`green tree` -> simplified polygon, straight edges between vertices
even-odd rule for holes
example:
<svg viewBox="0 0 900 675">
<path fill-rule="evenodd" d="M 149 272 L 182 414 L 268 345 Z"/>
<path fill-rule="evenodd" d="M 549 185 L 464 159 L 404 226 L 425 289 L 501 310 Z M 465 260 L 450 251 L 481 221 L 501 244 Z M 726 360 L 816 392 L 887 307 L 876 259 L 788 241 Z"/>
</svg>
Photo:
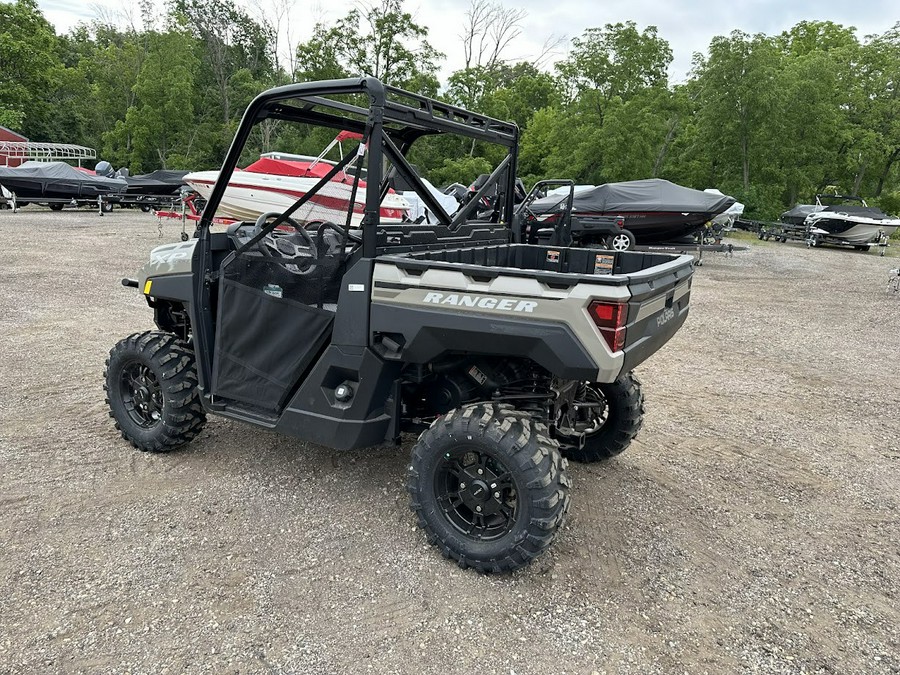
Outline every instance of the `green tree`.
<svg viewBox="0 0 900 675">
<path fill-rule="evenodd" d="M 200 109 L 217 112 L 226 129 L 231 129 L 249 102 L 248 89 L 258 91 L 273 83 L 276 77 L 275 59 L 273 52 L 274 38 L 271 27 L 261 25 L 232 0 L 173 0 L 172 15 L 183 19 L 188 29 L 201 43 L 201 67 L 197 84 L 203 98 Z"/>
<path fill-rule="evenodd" d="M 572 178 L 580 182 L 596 183 L 633 177 L 648 177 L 658 171 L 671 143 L 677 124 L 670 111 L 670 92 L 667 87 L 666 70 L 673 57 L 668 43 L 658 36 L 656 27 L 651 26 L 639 32 L 633 21 L 589 29 L 574 41 L 570 57 L 556 66 L 560 77 L 556 90 L 564 92 L 565 100 L 561 106 L 550 105 L 534 115 L 523 139 L 522 161 L 524 170 L 534 178 Z"/>
<path fill-rule="evenodd" d="M 316 25 L 311 39 L 297 47 L 298 69 L 295 78 L 301 81 L 350 75 L 367 75 L 376 77 L 387 84 L 430 95 L 437 93 L 437 60 L 443 56 L 427 42 L 428 29 L 416 23 L 409 12 L 404 11 L 402 0 L 381 0 L 380 4 L 353 9 L 333 26 Z"/>
<path fill-rule="evenodd" d="M 881 193 L 892 168 L 900 155 L 900 92 L 900 23 L 883 35 L 872 37 L 855 52 L 850 60 L 852 77 L 848 77 L 846 83 L 850 96 L 845 108 L 848 140 L 845 158 L 848 175 L 844 185 L 855 195 L 865 192 L 877 196 Z"/>
<path fill-rule="evenodd" d="M 615 97 L 626 100 L 647 87 L 666 86 L 668 67 L 672 60 L 672 52 L 667 41 L 659 37 L 656 26 L 650 26 L 639 32 L 633 20 L 625 23 L 607 24 L 602 28 L 590 28 L 572 41 L 572 51 L 569 58 L 558 64 L 557 69 L 567 84 L 568 91 L 573 95 L 585 90 L 593 90 L 600 93 L 600 100 L 608 101 Z"/>
<path fill-rule="evenodd" d="M 129 165 L 134 172 L 146 171 L 156 167 L 173 168 L 190 165 L 197 131 L 194 127 L 194 111 L 191 100 L 195 74 L 199 66 L 199 60 L 194 53 L 194 43 L 189 34 L 173 29 L 165 33 L 149 33 L 148 38 L 149 49 L 134 87 L 137 102 L 128 109 L 124 120 L 118 121 L 115 127 L 106 137 L 113 159 Z"/>
<path fill-rule="evenodd" d="M 781 55 L 773 39 L 763 35 L 750 36 L 739 31 L 733 31 L 729 37 L 714 37 L 710 45 L 708 57 L 696 56 L 694 74 L 698 81 L 697 94 L 697 111 L 700 139 L 710 154 L 710 159 L 716 163 L 717 169 L 711 176 L 715 182 L 732 178 L 736 163 L 743 191 L 749 193 L 754 169 L 762 169 L 770 158 L 772 127 L 781 123 L 777 113 L 780 93 L 777 86 Z"/>
<path fill-rule="evenodd" d="M 44 122 L 54 111 L 47 110 L 49 105 L 43 94 L 52 87 L 54 72 L 61 64 L 57 50 L 57 39 L 53 29 L 43 16 L 34 0 L 17 0 L 12 4 L 0 3 L 0 125 L 17 129 L 34 140 L 46 140 Z"/>
</svg>

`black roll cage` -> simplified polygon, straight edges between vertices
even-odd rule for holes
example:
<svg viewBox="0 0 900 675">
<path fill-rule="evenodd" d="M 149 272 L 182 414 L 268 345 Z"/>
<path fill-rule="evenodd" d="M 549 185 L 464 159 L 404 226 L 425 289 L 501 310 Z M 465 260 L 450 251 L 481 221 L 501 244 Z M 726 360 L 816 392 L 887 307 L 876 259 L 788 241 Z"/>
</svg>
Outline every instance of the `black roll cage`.
<svg viewBox="0 0 900 675">
<path fill-rule="evenodd" d="M 211 286 L 216 277 L 211 249 L 211 228 L 213 218 L 254 126 L 264 119 L 274 119 L 360 133 L 367 148 L 367 192 L 362 223 L 363 238 L 362 258 L 375 258 L 377 230 L 380 223 L 380 203 L 389 188 L 383 161 L 386 157 L 396 172 L 411 185 L 440 224 L 454 230 L 469 217 L 481 198 L 497 183 L 500 197 L 498 221 L 513 224 L 515 184 L 519 131 L 514 123 L 502 121 L 420 95 L 387 85 L 372 76 L 291 84 L 264 91 L 251 102 L 243 116 L 197 227 L 194 269 L 199 278 L 194 285 L 195 337 L 202 347 L 197 353 L 202 381 L 209 382 L 211 349 L 214 335 L 212 312 Z M 478 193 L 451 218 L 429 191 L 405 157 L 415 141 L 421 137 L 447 133 L 507 147 L 507 154 Z M 327 97 L 365 95 L 368 99 L 368 108 Z M 281 219 L 277 219 L 267 225 L 271 230 Z"/>
<path fill-rule="evenodd" d="M 361 133 L 368 147 L 367 182 L 381 190 L 368 190 L 363 222 L 363 257 L 374 257 L 380 202 L 388 188 L 381 161 L 386 157 L 400 176 L 409 182 L 441 224 L 455 228 L 470 215 L 471 210 L 461 209 L 452 219 L 429 192 L 405 157 L 414 142 L 422 136 L 450 133 L 503 146 L 508 149 L 507 156 L 493 172 L 484 192 L 503 177 L 508 185 L 500 186 L 505 197 L 499 218 L 501 222 L 512 222 L 513 198 L 519 131 L 515 124 L 498 120 L 417 94 L 386 85 L 371 77 L 291 84 L 267 90 L 255 98 L 246 110 L 198 225 L 198 234 L 209 230 L 213 217 L 254 125 L 265 119 L 275 119 Z M 326 97 L 362 94 L 369 96 L 369 107 L 365 108 Z M 290 99 L 300 100 L 301 105 L 284 103 Z"/>
</svg>

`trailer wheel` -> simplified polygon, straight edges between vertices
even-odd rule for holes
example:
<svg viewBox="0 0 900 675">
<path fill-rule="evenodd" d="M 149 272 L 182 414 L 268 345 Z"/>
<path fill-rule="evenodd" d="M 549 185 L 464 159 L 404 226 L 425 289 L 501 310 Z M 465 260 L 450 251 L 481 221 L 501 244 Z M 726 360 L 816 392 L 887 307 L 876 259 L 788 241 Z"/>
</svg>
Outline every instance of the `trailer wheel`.
<svg viewBox="0 0 900 675">
<path fill-rule="evenodd" d="M 763 240 L 765 236 L 765 235 L 764 231 L 760 231 L 757 235 L 759 240 Z"/>
<path fill-rule="evenodd" d="M 592 463 L 612 458 L 627 449 L 642 427 L 644 410 L 644 401 L 640 383 L 633 373 L 626 373 L 610 384 L 586 383 L 578 396 L 585 405 L 577 409 L 562 427 L 558 421 L 556 435 L 560 442 L 560 450 L 566 458 L 583 463 Z"/>
<path fill-rule="evenodd" d="M 108 213 L 112 212 L 114 207 L 113 203 L 107 201 L 103 201 L 105 202 L 102 202 L 101 211 L 104 213 Z"/>
<path fill-rule="evenodd" d="M 550 546 L 563 522 L 568 507 L 570 484 L 566 474 L 566 462 L 560 455 L 557 442 L 549 437 L 548 428 L 525 413 L 490 403 L 478 403 L 453 410 L 437 419 L 420 437 L 413 449 L 408 482 L 411 506 L 430 543 L 435 544 L 445 557 L 455 559 L 461 568 L 471 567 L 480 572 L 500 573 L 511 572 L 526 565 Z"/>
<path fill-rule="evenodd" d="M 64 204 L 60 203 L 49 203 L 48 205 L 51 210 L 54 211 L 60 211 L 64 208 Z"/>
<path fill-rule="evenodd" d="M 636 239 L 631 231 L 624 229 L 619 232 L 608 237 L 607 242 L 608 248 L 615 251 L 627 251 L 633 249 L 636 243 Z"/>
<path fill-rule="evenodd" d="M 135 333 L 116 344 L 110 352 L 104 373 L 106 400 L 117 429 L 138 450 L 154 452 L 167 452 L 189 442 L 200 432 L 207 419 L 197 393 L 197 377 L 193 353 L 188 344 L 167 332 L 149 331 L 144 333 Z"/>
<path fill-rule="evenodd" d="M 146 204 L 144 204 L 140 206 L 140 210 L 145 213 L 147 213 L 151 211 L 151 206 Z"/>
</svg>

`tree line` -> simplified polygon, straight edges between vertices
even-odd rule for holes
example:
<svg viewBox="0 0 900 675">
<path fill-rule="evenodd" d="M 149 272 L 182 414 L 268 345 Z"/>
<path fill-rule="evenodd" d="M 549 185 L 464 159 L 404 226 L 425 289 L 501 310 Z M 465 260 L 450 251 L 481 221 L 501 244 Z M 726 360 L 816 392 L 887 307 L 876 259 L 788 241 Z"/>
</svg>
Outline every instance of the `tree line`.
<svg viewBox="0 0 900 675">
<path fill-rule="evenodd" d="M 428 28 L 419 24 L 400 0 L 376 0 L 376 5 L 358 6 L 333 23 L 317 23 L 310 38 L 280 54 L 293 0 L 272 0 L 271 7 L 248 10 L 232 0 L 170 0 L 161 16 L 149 0 L 143 0 L 139 19 L 129 27 L 99 19 L 58 36 L 32 0 L 0 5 L 0 123 L 38 141 L 72 142 L 98 148 L 103 158 L 136 174 L 158 168 L 206 169 L 220 165 L 246 104 L 262 89 L 290 82 L 368 74 L 403 88 L 516 122 L 522 130 L 518 174 L 529 184 L 541 178 L 569 178 L 589 184 L 657 177 L 695 188 L 716 187 L 746 204 L 748 213 L 764 219 L 825 190 L 863 196 L 890 212 L 900 212 L 900 22 L 883 34 L 859 37 L 854 28 L 825 21 L 802 21 L 780 35 L 733 33 L 713 38 L 704 53 L 696 53 L 686 82 L 674 84 L 667 78 L 673 50 L 657 29 L 626 22 L 591 28 L 572 40 L 565 58 L 548 65 L 555 42 L 527 61 L 505 58 L 522 31 L 523 10 L 506 8 L 495 0 L 475 0 L 457 21 L 464 66 L 439 82 L 442 55 L 428 42 Z M 496 164 L 495 148 L 454 138 L 428 138 L 413 148 L 412 160 L 433 183 L 468 182 Z M 290 129 L 275 124 L 258 133 L 253 152 L 275 150 L 315 154 L 330 140 L 325 129 Z"/>
</svg>

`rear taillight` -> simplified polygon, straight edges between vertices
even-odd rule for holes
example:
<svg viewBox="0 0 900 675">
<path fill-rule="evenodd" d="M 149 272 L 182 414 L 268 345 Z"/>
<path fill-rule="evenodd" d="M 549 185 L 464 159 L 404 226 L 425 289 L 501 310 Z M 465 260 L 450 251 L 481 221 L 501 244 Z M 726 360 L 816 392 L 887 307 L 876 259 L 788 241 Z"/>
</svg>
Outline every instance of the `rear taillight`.
<svg viewBox="0 0 900 675">
<path fill-rule="evenodd" d="M 627 319 L 627 304 L 621 303 L 612 303 L 600 301 L 593 301 L 588 308 L 588 312 L 610 348 L 613 352 L 620 351 L 625 346 L 625 327 Z"/>
<path fill-rule="evenodd" d="M 616 221 L 616 225 L 621 229 L 624 229 L 625 223 L 625 219 L 622 217 L 618 217 Z"/>
</svg>

